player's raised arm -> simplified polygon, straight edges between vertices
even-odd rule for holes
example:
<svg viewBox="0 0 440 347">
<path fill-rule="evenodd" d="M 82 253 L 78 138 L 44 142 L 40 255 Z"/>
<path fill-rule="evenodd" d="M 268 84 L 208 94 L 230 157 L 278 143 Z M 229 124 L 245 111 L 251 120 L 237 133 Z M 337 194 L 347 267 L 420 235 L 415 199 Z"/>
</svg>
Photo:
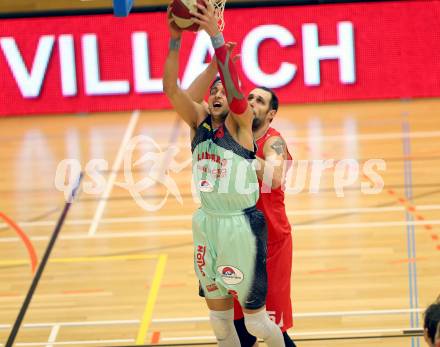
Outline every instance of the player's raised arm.
<svg viewBox="0 0 440 347">
<path fill-rule="evenodd" d="M 206 94 L 207 90 L 209 90 L 210 86 L 218 72 L 216 60 L 215 55 L 207 67 L 191 84 L 188 88 L 187 92 L 192 100 L 199 103 L 202 103 Z M 234 42 L 227 42 L 226 45 L 228 50 L 231 52 L 237 44 Z M 236 55 L 231 59 L 235 62 L 241 55 Z"/>
<path fill-rule="evenodd" d="M 192 129 L 196 129 L 203 119 L 205 115 L 205 110 L 203 106 L 192 101 L 188 94 L 183 91 L 178 84 L 179 58 L 179 52 L 181 41 L 181 30 L 178 29 L 173 22 L 170 15 L 170 8 L 168 8 L 168 24 L 170 35 L 169 52 L 164 66 L 163 87 L 164 92 L 167 96 L 175 110 L 179 115 Z"/>
<path fill-rule="evenodd" d="M 222 34 L 219 30 L 217 24 L 217 20 L 214 14 L 214 7 L 209 1 L 205 0 L 205 6 L 197 4 L 200 12 L 192 12 L 194 22 L 200 25 L 200 28 L 204 29 L 210 36 L 215 52 L 218 70 L 224 87 L 226 92 L 228 103 L 230 107 L 231 114 L 238 125 L 251 128 L 253 117 L 252 111 L 241 89 L 237 71 L 231 53 L 226 44 Z"/>
<path fill-rule="evenodd" d="M 192 100 L 198 103 L 202 103 L 206 94 L 209 89 L 210 85 L 214 79 L 217 73 L 217 68 L 216 63 L 214 58 L 208 66 L 191 84 L 186 91 Z"/>
</svg>

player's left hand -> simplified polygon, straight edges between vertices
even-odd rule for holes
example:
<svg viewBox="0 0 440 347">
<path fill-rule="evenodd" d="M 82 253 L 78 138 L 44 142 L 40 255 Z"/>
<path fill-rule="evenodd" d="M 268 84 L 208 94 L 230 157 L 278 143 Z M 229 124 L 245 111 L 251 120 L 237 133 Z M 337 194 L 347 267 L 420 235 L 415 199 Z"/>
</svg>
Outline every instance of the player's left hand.
<svg viewBox="0 0 440 347">
<path fill-rule="evenodd" d="M 205 5 L 197 4 L 199 11 L 195 12 L 191 11 L 193 21 L 200 26 L 200 28 L 206 31 L 211 37 L 214 36 L 220 32 L 218 28 L 217 19 L 215 15 L 215 10 L 213 4 L 208 0 L 204 0 Z"/>
<path fill-rule="evenodd" d="M 174 23 L 171 12 L 171 4 L 170 4 L 167 9 L 167 16 L 168 26 L 170 33 L 171 38 L 175 39 L 179 39 L 180 38 L 182 34 L 182 30 Z"/>
</svg>

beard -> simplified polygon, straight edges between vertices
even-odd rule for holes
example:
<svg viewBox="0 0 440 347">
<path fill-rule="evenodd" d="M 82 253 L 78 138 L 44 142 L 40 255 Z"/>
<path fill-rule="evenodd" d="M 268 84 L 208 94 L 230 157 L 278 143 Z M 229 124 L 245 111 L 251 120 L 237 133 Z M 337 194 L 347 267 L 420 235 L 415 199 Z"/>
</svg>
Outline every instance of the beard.
<svg viewBox="0 0 440 347">
<path fill-rule="evenodd" d="M 257 130 L 262 126 L 263 122 L 261 119 L 255 118 L 254 117 L 252 124 L 252 130 L 255 131 Z"/>
</svg>

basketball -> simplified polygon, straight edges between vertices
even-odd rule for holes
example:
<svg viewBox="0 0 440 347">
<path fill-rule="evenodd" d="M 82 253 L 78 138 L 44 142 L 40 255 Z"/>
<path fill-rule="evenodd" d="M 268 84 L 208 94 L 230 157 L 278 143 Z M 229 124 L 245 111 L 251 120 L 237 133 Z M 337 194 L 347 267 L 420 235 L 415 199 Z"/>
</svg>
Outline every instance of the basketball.
<svg viewBox="0 0 440 347">
<path fill-rule="evenodd" d="M 196 4 L 197 3 L 204 5 L 204 0 L 173 0 L 171 6 L 171 12 L 174 22 L 179 28 L 183 30 L 194 31 L 199 31 L 199 25 L 193 22 L 191 18 L 192 18 L 190 11 L 198 11 Z"/>
</svg>

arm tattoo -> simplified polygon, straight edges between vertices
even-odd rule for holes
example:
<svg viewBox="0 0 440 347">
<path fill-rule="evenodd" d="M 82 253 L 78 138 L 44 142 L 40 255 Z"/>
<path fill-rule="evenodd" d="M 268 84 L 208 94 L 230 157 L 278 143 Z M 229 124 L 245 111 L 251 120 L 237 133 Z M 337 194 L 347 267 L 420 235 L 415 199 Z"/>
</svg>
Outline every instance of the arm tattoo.
<svg viewBox="0 0 440 347">
<path fill-rule="evenodd" d="M 285 143 L 283 139 L 279 138 L 271 145 L 271 148 L 278 154 L 276 155 L 281 155 L 284 153 L 285 149 Z"/>
</svg>

